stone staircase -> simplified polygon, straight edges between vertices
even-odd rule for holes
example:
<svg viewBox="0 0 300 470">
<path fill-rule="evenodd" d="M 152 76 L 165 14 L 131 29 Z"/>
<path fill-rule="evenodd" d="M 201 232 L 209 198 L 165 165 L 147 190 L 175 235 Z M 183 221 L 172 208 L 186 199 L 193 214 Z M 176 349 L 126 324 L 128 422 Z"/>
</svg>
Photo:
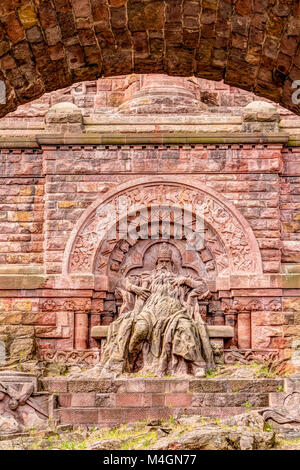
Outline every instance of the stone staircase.
<svg viewBox="0 0 300 470">
<path fill-rule="evenodd" d="M 197 379 L 167 379 L 146 378 L 83 380 L 63 378 L 48 378 L 42 380 L 42 388 L 56 397 L 56 408 L 53 416 L 62 424 L 95 425 L 111 426 L 140 420 L 175 417 L 182 415 L 199 415 L 217 418 L 232 416 L 250 410 L 268 407 L 270 403 L 270 397 L 277 393 L 282 394 L 284 386 L 284 379 Z"/>
</svg>

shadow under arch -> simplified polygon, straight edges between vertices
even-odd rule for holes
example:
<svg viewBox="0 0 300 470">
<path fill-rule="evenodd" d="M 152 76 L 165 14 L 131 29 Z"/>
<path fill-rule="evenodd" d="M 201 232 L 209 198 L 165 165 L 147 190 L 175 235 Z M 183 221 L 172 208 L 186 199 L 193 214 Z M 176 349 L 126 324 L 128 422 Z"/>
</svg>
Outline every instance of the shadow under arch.
<svg viewBox="0 0 300 470">
<path fill-rule="evenodd" d="M 213 2 L 210 8 L 209 2 L 195 2 L 187 10 L 179 3 L 174 4 L 171 0 L 106 2 L 68 0 L 70 1 L 39 2 L 32 0 L 20 0 L 16 2 L 1 2 L 0 10 L 2 21 L 3 49 L 1 59 L 1 78 L 5 83 L 7 94 L 6 104 L 0 105 L 0 117 L 12 111 L 22 104 L 32 101 L 47 92 L 60 89 L 84 80 L 94 80 L 98 78 L 137 73 L 163 73 L 180 76 L 194 76 L 217 81 L 224 79 L 225 83 L 247 90 L 276 102 L 300 115 L 300 105 L 295 104 L 292 99 L 294 78 L 297 74 L 299 47 L 298 43 L 300 6 L 298 1 L 252 2 L 248 0 Z"/>
</svg>

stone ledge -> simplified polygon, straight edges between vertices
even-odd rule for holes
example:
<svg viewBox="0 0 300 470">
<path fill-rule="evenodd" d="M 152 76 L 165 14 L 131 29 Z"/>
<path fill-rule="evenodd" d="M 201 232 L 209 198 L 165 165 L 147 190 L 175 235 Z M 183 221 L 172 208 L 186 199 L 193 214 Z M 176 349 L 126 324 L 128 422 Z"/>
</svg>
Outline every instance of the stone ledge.
<svg viewBox="0 0 300 470">
<path fill-rule="evenodd" d="M 20 274 L 25 275 L 30 275 L 35 274 L 42 275 L 44 271 L 44 269 L 42 265 L 16 265 L 0 264 L 0 276 L 7 275 L 12 275 L 12 274 L 16 275 Z"/>
<path fill-rule="evenodd" d="M 225 133 L 212 133 L 208 132 L 202 133 L 184 132 L 172 133 L 162 132 L 158 135 L 153 133 L 133 133 L 119 134 L 113 133 L 110 135 L 106 133 L 102 135 L 99 131 L 96 135 L 91 133 L 87 134 L 39 134 L 36 138 L 40 145 L 97 145 L 148 144 L 215 144 L 272 144 L 286 144 L 290 137 L 285 133 L 276 133 L 253 135 L 242 133 L 227 134 Z"/>
<path fill-rule="evenodd" d="M 92 274 L 84 274 L 82 273 L 69 275 L 53 274 L 42 274 L 40 268 L 36 268 L 25 266 L 21 268 L 19 264 L 15 269 L 14 265 L 9 266 L 0 268 L 0 290 L 19 289 L 32 289 L 43 288 L 47 282 L 47 287 L 58 290 L 65 289 L 73 290 L 82 289 L 94 289 L 95 285 L 94 281 L 96 277 Z M 262 290 L 287 289 L 295 289 L 300 288 L 300 272 L 288 272 L 290 273 L 280 274 L 244 275 L 236 275 L 223 278 L 217 279 L 217 289 L 225 291 L 236 290 L 235 295 L 239 295 L 239 291 L 258 289 Z"/>
<path fill-rule="evenodd" d="M 293 147 L 300 147 L 300 135 L 298 135 L 294 137 L 290 137 L 288 141 L 288 146 Z"/>
<path fill-rule="evenodd" d="M 34 289 L 43 288 L 48 277 L 41 275 L 28 274 L 24 275 L 14 274 L 1 275 L 0 273 L 0 290 L 4 290 L 27 289 Z"/>
<path fill-rule="evenodd" d="M 115 408 L 103 408 L 101 409 L 92 407 L 88 408 L 62 408 L 57 411 L 56 417 L 60 420 L 60 424 L 97 425 L 114 426 L 123 424 L 140 420 L 155 419 L 168 419 L 172 416 L 177 416 L 183 414 L 188 416 L 193 415 L 200 415 L 215 418 L 225 418 L 244 413 L 247 408 L 239 407 L 199 407 L 191 408 L 182 406 L 169 408 L 165 407 L 143 407 L 131 408 L 127 407 Z M 252 410 L 257 408 L 253 407 Z"/>
<path fill-rule="evenodd" d="M 244 406 L 247 401 L 255 407 L 267 407 L 269 404 L 269 395 L 274 396 L 282 395 L 285 397 L 286 394 L 281 394 L 277 392 L 267 393 L 255 393 L 245 392 L 201 393 L 172 392 L 168 393 L 135 392 L 117 393 L 113 394 L 79 393 L 71 394 L 67 393 L 59 394 L 58 399 L 58 404 L 59 408 L 70 408 L 74 407 L 85 408 L 94 407 L 99 409 L 108 408 L 121 408 L 125 407 L 132 408 L 136 408 L 140 406 L 158 408 L 156 407 L 187 406 L 192 408 L 199 407 L 240 407 Z"/>
<path fill-rule="evenodd" d="M 208 329 L 208 333 L 210 338 L 232 338 L 234 335 L 234 331 L 233 327 L 227 326 L 218 325 L 214 326 L 215 325 L 211 325 L 207 327 Z M 91 337 L 95 339 L 99 339 L 106 338 L 108 333 L 108 326 L 96 326 L 92 328 L 91 333 Z"/>
<path fill-rule="evenodd" d="M 10 136 L 8 135 L 4 137 L 0 137 L 0 149 L 5 149 L 24 148 L 22 149 L 28 148 L 32 149 L 36 148 L 40 148 L 39 144 L 35 136 L 31 137 L 30 135 L 29 137 L 23 136 Z"/>
</svg>

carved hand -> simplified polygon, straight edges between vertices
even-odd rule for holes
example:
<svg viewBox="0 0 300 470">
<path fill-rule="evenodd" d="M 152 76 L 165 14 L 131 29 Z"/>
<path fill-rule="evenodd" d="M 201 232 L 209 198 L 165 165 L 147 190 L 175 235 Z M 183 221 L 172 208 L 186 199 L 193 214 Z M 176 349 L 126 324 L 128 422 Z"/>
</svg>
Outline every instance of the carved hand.
<svg viewBox="0 0 300 470">
<path fill-rule="evenodd" d="M 147 300 L 150 294 L 151 293 L 149 289 L 137 286 L 132 285 L 131 288 L 132 291 L 144 300 Z"/>
<path fill-rule="evenodd" d="M 171 284 L 174 286 L 178 286 L 182 285 L 186 283 L 186 277 L 182 276 L 179 277 L 171 281 Z"/>
</svg>

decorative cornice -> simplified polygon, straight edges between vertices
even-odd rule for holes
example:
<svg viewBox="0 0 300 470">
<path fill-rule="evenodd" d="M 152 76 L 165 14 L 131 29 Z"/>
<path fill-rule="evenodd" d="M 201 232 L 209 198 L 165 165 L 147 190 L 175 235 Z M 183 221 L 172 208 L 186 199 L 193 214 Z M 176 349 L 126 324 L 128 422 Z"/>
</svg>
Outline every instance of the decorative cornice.
<svg viewBox="0 0 300 470">
<path fill-rule="evenodd" d="M 211 133 L 175 132 L 171 133 L 161 132 L 157 134 L 151 133 L 130 133 L 122 134 L 112 133 L 110 136 L 108 133 L 102 134 L 46 134 L 37 136 L 37 142 L 41 145 L 109 145 L 147 144 L 237 144 L 286 144 L 290 137 L 284 133 L 254 135 L 250 135 L 246 133 L 235 133 L 231 134 L 221 133 Z"/>
</svg>

